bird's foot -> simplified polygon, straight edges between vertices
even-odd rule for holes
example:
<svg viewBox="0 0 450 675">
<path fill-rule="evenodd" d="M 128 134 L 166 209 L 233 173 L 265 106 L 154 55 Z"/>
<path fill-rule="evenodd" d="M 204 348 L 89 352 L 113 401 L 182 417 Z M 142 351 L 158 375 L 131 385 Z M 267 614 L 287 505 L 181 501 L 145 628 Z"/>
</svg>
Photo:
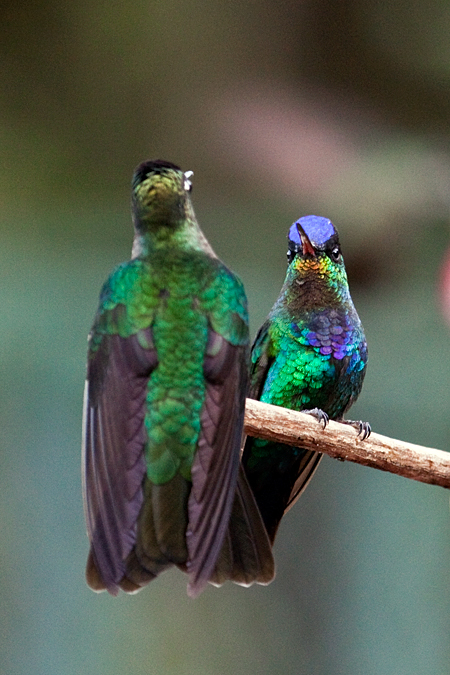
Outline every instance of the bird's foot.
<svg viewBox="0 0 450 675">
<path fill-rule="evenodd" d="M 342 419 L 340 422 L 353 427 L 358 433 L 358 437 L 363 441 L 369 437 L 371 433 L 371 427 L 368 422 L 358 421 L 346 420 Z"/>
<path fill-rule="evenodd" d="M 314 417 L 319 423 L 323 425 L 323 429 L 325 429 L 329 421 L 329 416 L 322 410 L 318 408 L 315 408 L 307 410 L 302 410 L 303 413 L 308 414 Z"/>
</svg>

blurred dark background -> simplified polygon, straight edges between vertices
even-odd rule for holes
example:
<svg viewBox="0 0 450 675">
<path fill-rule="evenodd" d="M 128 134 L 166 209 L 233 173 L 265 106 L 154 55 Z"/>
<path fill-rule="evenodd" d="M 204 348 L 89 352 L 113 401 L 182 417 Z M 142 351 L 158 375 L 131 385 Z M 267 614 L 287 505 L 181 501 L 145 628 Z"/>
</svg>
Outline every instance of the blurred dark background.
<svg viewBox="0 0 450 675">
<path fill-rule="evenodd" d="M 374 431 L 433 447 L 450 449 L 450 342 L 446 252 L 449 241 L 450 123 L 450 6 L 443 0 L 341 0 L 190 2 L 76 0 L 71 3 L 34 0 L 22 4 L 5 0 L 0 7 L 0 383 L 0 613 L 1 623 L 0 672 L 9 675 L 224 675 L 448 675 L 450 660 L 450 500 L 445 490 L 326 458 L 306 493 L 284 520 L 276 543 L 277 579 L 268 587 L 208 589 L 196 602 L 186 598 L 184 575 L 169 571 L 136 597 L 95 596 L 83 582 L 87 548 L 80 488 L 81 409 L 87 334 L 95 312 L 100 286 L 115 264 L 129 258 L 132 234 L 129 212 L 129 187 L 133 168 L 144 158 L 164 158 L 194 171 L 194 202 L 200 223 L 219 256 L 242 276 L 248 292 L 253 334 L 269 310 L 284 278 L 287 228 L 301 215 L 313 213 L 330 217 L 339 229 L 354 299 L 368 334 L 370 361 L 365 386 L 351 417 L 370 421 Z"/>
</svg>

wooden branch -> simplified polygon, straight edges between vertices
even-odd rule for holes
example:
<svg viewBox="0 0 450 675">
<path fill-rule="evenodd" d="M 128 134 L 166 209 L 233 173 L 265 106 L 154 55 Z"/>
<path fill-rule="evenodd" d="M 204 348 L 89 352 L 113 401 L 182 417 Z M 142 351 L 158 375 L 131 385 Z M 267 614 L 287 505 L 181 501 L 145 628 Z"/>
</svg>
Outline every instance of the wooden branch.
<svg viewBox="0 0 450 675">
<path fill-rule="evenodd" d="M 373 433 L 363 442 L 358 437 L 357 432 L 352 426 L 330 421 L 325 430 L 313 416 L 247 398 L 246 406 L 244 430 L 249 435 L 322 452 L 341 460 L 351 461 L 423 482 L 450 488 L 450 453 L 404 442 Z"/>
</svg>

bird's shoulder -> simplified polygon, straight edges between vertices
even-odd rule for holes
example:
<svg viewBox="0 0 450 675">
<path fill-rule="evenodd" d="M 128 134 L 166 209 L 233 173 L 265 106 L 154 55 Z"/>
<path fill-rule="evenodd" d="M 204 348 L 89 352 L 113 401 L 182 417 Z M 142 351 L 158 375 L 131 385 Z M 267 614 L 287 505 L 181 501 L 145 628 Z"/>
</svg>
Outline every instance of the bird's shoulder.
<svg viewBox="0 0 450 675">
<path fill-rule="evenodd" d="M 248 309 L 247 298 L 243 284 L 239 277 L 217 259 L 211 261 L 211 274 L 205 275 L 204 283 L 199 298 L 203 311 L 207 314 L 212 328 L 232 344 L 238 346 L 249 344 Z"/>
<path fill-rule="evenodd" d="M 132 260 L 120 264 L 114 269 L 101 289 L 98 309 L 94 321 L 89 337 L 89 351 L 94 353 L 106 336 L 118 335 L 124 339 L 148 328 L 158 303 L 157 293 L 151 286 L 151 273 L 150 266 L 147 262 L 140 260 Z"/>
</svg>

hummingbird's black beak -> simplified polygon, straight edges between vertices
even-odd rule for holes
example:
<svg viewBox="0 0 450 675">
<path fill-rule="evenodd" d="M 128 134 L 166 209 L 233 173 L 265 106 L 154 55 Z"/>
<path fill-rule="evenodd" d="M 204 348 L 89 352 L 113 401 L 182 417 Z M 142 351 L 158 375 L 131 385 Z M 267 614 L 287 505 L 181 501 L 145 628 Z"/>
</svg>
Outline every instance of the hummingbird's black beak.
<svg viewBox="0 0 450 675">
<path fill-rule="evenodd" d="M 304 231 L 301 225 L 297 222 L 297 228 L 300 235 L 301 240 L 302 244 L 302 256 L 308 255 L 316 257 L 316 252 L 309 238 Z"/>
</svg>

